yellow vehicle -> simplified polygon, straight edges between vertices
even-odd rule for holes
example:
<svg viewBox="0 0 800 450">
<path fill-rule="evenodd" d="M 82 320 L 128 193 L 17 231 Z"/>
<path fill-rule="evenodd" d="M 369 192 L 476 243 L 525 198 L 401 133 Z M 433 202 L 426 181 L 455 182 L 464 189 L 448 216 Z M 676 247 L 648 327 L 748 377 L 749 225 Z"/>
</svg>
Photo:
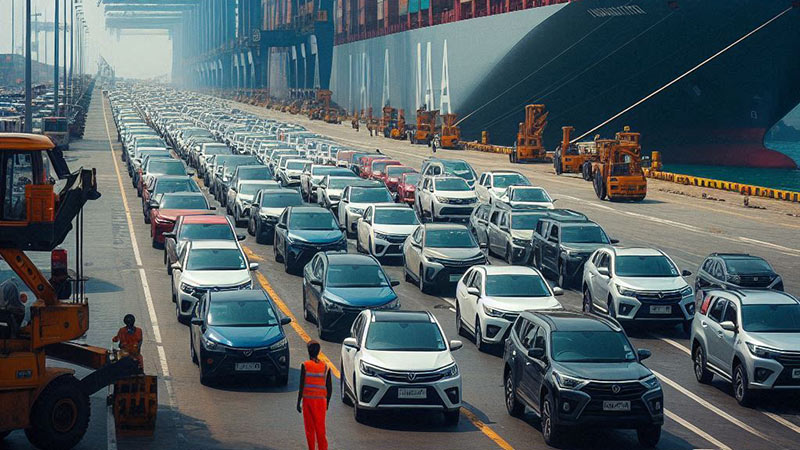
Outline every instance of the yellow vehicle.
<svg viewBox="0 0 800 450">
<path fill-rule="evenodd" d="M 562 144 L 555 150 L 553 159 L 554 169 L 557 175 L 564 173 L 581 173 L 583 177 L 587 181 L 591 179 L 591 163 L 597 159 L 596 143 L 592 142 L 586 142 L 570 143 L 571 132 L 575 129 L 570 126 L 562 127 Z"/>
<path fill-rule="evenodd" d="M 56 147 L 68 149 L 69 145 L 69 125 L 67 117 L 44 117 L 42 120 L 42 134 L 43 134 L 51 139 Z"/>
<path fill-rule="evenodd" d="M 450 114 L 445 114 L 441 116 L 442 122 L 441 132 L 439 134 L 440 144 L 441 148 L 452 149 L 456 149 L 460 148 L 460 128 L 456 125 L 457 119 L 457 115 L 452 113 Z"/>
<path fill-rule="evenodd" d="M 42 135 L 11 133 L 0 135 L 0 158 L 5 178 L 0 189 L 3 206 L 0 210 L 0 256 L 35 298 L 29 309 L 29 319 L 24 318 L 26 298 L 13 278 L 5 281 L 0 299 L 0 409 L 0 439 L 15 429 L 24 429 L 29 441 L 40 449 L 70 449 L 81 440 L 87 429 L 90 409 L 89 396 L 118 379 L 126 377 L 138 371 L 138 363 L 129 357 L 110 364 L 107 349 L 70 342 L 85 334 L 89 328 L 89 308 L 80 288 L 72 292 L 65 250 L 58 248 L 72 228 L 72 223 L 87 201 L 99 198 L 94 170 L 83 169 L 70 173 L 63 158 L 50 139 Z M 51 274 L 48 279 L 25 253 L 27 251 L 51 252 Z M 79 381 L 72 369 L 53 364 L 50 357 L 95 370 Z M 57 194 L 45 168 L 45 153 L 58 177 L 67 182 Z M 81 237 L 78 232 L 76 238 L 80 249 Z M 83 279 L 78 268 L 78 280 Z"/>
<path fill-rule="evenodd" d="M 411 135 L 411 144 L 422 144 L 429 145 L 435 134 L 436 130 L 437 118 L 439 114 L 439 110 L 428 110 L 424 108 L 417 109 L 416 124 L 416 128 Z"/>
<path fill-rule="evenodd" d="M 545 106 L 541 104 L 531 104 L 526 106 L 525 111 L 525 122 L 519 123 L 519 127 L 516 141 L 509 156 L 511 163 L 543 161 L 547 155 L 542 142 L 542 134 L 547 123 L 547 118 L 549 113 L 545 111 Z"/>
<path fill-rule="evenodd" d="M 607 197 L 612 201 L 624 200 L 639 201 L 643 200 L 647 193 L 647 182 L 641 166 L 641 149 L 639 133 L 630 132 L 630 128 L 626 126 L 623 132 L 618 132 L 614 139 L 595 139 L 597 158 L 591 162 L 591 177 L 597 197 L 602 200 Z"/>
</svg>

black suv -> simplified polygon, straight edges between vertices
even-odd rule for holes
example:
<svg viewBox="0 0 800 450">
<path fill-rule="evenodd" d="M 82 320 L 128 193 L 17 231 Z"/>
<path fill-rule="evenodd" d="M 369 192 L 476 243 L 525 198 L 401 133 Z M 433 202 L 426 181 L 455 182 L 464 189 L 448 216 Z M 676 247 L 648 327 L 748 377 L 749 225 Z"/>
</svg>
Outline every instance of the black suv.
<svg viewBox="0 0 800 450">
<path fill-rule="evenodd" d="M 617 243 L 617 239 L 610 239 L 600 225 L 591 221 L 583 215 L 570 210 L 562 210 L 557 214 L 555 210 L 550 212 L 550 217 L 539 220 L 534 231 L 531 243 L 531 257 L 533 261 L 533 265 L 543 273 L 547 271 L 557 276 L 557 282 L 560 287 L 567 288 L 577 278 L 582 276 L 584 263 L 593 252 L 600 247 Z"/>
<path fill-rule="evenodd" d="M 762 258 L 748 254 L 734 253 L 712 253 L 701 264 L 695 279 L 695 292 L 698 299 L 702 299 L 704 291 L 715 289 L 749 289 L 758 288 L 784 290 L 784 285 L 781 276 L 776 273 L 768 262 Z"/>
<path fill-rule="evenodd" d="M 663 393 L 659 382 L 653 373 L 640 362 L 652 354 L 647 350 L 635 349 L 618 323 L 612 319 L 598 315 L 564 311 L 541 313 L 525 311 L 516 319 L 504 348 L 504 391 L 507 410 L 513 416 L 521 416 L 527 406 L 540 416 L 543 438 L 548 445 L 557 445 L 566 427 L 594 427 L 636 429 L 640 443 L 651 448 L 659 442 L 663 421 Z"/>
</svg>

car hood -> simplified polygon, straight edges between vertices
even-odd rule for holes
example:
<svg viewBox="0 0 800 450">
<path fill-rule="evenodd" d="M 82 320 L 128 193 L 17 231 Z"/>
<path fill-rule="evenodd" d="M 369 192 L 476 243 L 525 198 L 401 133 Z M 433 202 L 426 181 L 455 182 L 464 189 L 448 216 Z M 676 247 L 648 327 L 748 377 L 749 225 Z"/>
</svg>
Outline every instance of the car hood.
<svg viewBox="0 0 800 450">
<path fill-rule="evenodd" d="M 540 202 L 518 201 L 506 201 L 511 207 L 525 206 L 540 207 L 548 209 L 554 209 L 554 206 L 552 202 Z"/>
<path fill-rule="evenodd" d="M 414 232 L 419 225 L 386 225 L 379 224 L 377 225 L 373 225 L 373 230 L 378 233 L 393 235 L 403 235 L 407 236 Z"/>
<path fill-rule="evenodd" d="M 511 232 L 512 238 L 519 239 L 527 240 L 531 240 L 533 235 L 533 230 L 526 230 L 512 229 Z"/>
<path fill-rule="evenodd" d="M 350 306 L 361 307 L 370 307 L 381 306 L 394 300 L 398 297 L 390 287 L 330 287 L 325 290 L 325 294 L 335 302 Z"/>
<path fill-rule="evenodd" d="M 431 352 L 384 351 L 366 350 L 362 357 L 362 361 L 385 369 L 397 371 L 425 371 L 439 369 L 452 364 L 454 361 L 449 351 Z"/>
<path fill-rule="evenodd" d="M 259 212 L 263 215 L 278 217 L 284 212 L 285 208 L 286 207 L 261 207 Z"/>
<path fill-rule="evenodd" d="M 563 309 L 561 303 L 552 296 L 546 297 L 484 297 L 484 304 L 489 307 L 511 312 L 519 312 L 527 310 Z"/>
<path fill-rule="evenodd" d="M 272 344 L 283 337 L 283 333 L 280 327 L 276 325 L 274 326 L 243 326 L 239 327 L 233 326 L 209 326 L 205 333 L 208 338 L 223 345 L 240 348 L 255 348 L 264 347 Z"/>
<path fill-rule="evenodd" d="M 585 379 L 589 379 L 603 381 L 621 381 L 642 379 L 649 376 L 651 372 L 639 362 L 633 361 L 632 362 L 610 363 L 559 363 L 559 367 L 556 370 L 567 375 Z"/>
<path fill-rule="evenodd" d="M 779 350 L 800 352 L 800 333 L 754 333 L 748 332 L 748 337 L 747 341 L 756 344 Z"/>
<path fill-rule="evenodd" d="M 327 188 L 326 190 L 326 194 L 329 196 L 336 196 L 337 198 L 341 196 L 343 189 Z"/>
<path fill-rule="evenodd" d="M 429 247 L 424 249 L 424 255 L 428 257 L 458 260 L 471 259 L 483 254 L 481 250 L 477 247 L 467 248 L 431 248 Z"/>
<path fill-rule="evenodd" d="M 564 243 L 562 245 L 563 249 L 583 253 L 590 253 L 594 251 L 599 248 L 604 247 L 610 244 L 596 243 Z"/>
<path fill-rule="evenodd" d="M 202 215 L 209 214 L 213 214 L 213 211 L 209 210 L 198 210 L 194 209 L 190 210 L 180 209 L 164 209 L 159 211 L 158 218 L 165 220 L 176 221 L 178 216 Z"/>
<path fill-rule="evenodd" d="M 682 289 L 689 285 L 682 277 L 679 276 L 675 277 L 617 277 L 616 280 L 622 286 L 637 290 L 650 291 L 672 291 Z"/>
<path fill-rule="evenodd" d="M 438 190 L 434 192 L 434 196 L 453 199 L 476 198 L 475 192 L 471 190 L 467 191 L 452 191 Z"/>
<path fill-rule="evenodd" d="M 342 232 L 337 229 L 332 230 L 301 230 L 291 231 L 289 234 L 289 239 L 294 240 L 311 243 L 325 243 L 339 240 L 342 236 Z"/>
<path fill-rule="evenodd" d="M 242 201 L 251 202 L 253 201 L 254 195 L 240 194 L 242 193 L 238 194 L 238 198 Z"/>
<path fill-rule="evenodd" d="M 190 270 L 184 271 L 181 275 L 181 281 L 195 286 L 204 287 L 208 286 L 219 287 L 226 287 L 239 285 L 251 280 L 250 271 L 247 269 L 238 269 L 236 270 Z"/>
<path fill-rule="evenodd" d="M 362 209 L 362 210 L 367 208 L 367 207 L 371 205 L 380 206 L 388 205 L 389 206 L 393 206 L 397 204 L 393 202 L 381 202 L 377 203 L 369 202 L 365 203 L 353 202 L 346 204 L 350 207 Z"/>
</svg>

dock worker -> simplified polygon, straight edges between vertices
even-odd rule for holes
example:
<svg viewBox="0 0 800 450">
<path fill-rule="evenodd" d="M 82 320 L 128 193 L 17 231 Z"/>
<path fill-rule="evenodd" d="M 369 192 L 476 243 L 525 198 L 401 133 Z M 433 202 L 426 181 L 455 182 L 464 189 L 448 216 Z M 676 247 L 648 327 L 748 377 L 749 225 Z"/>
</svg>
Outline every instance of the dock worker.
<svg viewBox="0 0 800 450">
<path fill-rule="evenodd" d="M 143 369 L 143 359 L 141 353 L 141 347 L 143 338 L 141 328 L 135 326 L 135 316 L 132 314 L 125 314 L 123 321 L 125 325 L 119 329 L 117 335 L 112 338 L 112 342 L 119 342 L 120 349 L 138 362 L 139 369 Z"/>
<path fill-rule="evenodd" d="M 332 393 L 332 384 L 331 375 L 327 364 L 319 359 L 320 345 L 317 341 L 311 340 L 307 346 L 309 359 L 302 364 L 301 368 L 297 404 L 297 411 L 303 414 L 304 427 L 309 450 L 328 450 L 328 445 L 326 435 L 326 414 Z"/>
</svg>

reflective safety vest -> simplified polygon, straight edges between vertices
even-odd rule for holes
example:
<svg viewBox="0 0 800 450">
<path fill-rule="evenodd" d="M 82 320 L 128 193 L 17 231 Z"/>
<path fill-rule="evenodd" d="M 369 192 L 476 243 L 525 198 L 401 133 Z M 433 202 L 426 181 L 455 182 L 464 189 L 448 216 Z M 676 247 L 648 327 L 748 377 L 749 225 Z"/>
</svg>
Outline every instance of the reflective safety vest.
<svg viewBox="0 0 800 450">
<path fill-rule="evenodd" d="M 326 383 L 328 366 L 323 362 L 316 362 L 309 360 L 303 363 L 305 370 L 305 378 L 304 383 L 303 398 L 314 398 L 327 399 L 327 390 Z"/>
</svg>

